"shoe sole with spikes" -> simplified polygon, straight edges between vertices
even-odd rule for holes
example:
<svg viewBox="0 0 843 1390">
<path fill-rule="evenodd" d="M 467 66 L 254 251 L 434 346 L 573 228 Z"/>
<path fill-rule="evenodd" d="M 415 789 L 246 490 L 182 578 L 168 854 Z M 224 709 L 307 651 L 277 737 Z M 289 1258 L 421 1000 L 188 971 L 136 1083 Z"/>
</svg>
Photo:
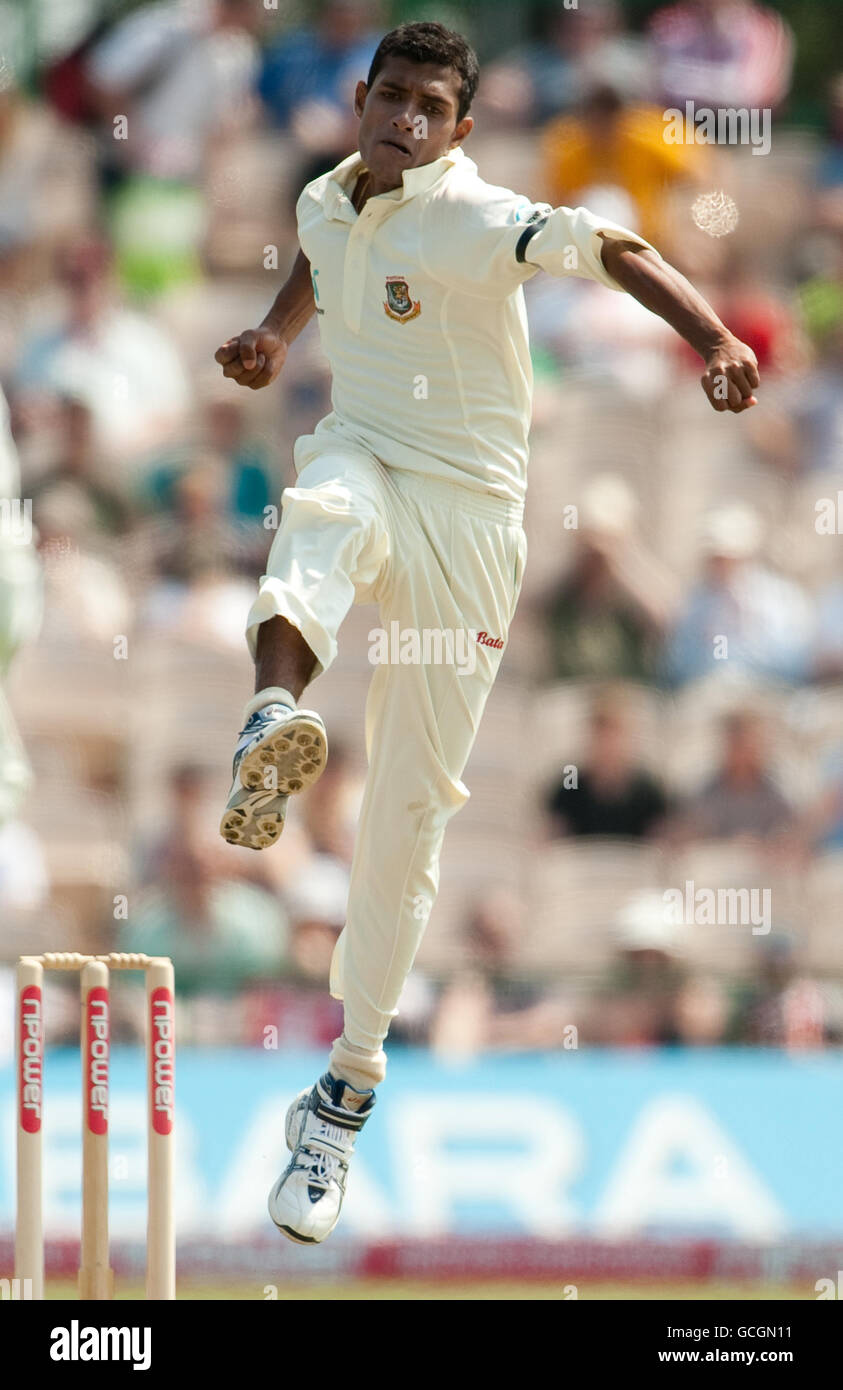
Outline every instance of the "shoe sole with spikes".
<svg viewBox="0 0 843 1390">
<path fill-rule="evenodd" d="M 280 796 L 275 792 L 262 789 L 250 790 L 235 783 L 220 824 L 220 834 L 229 844 L 260 850 L 270 847 L 278 840 L 285 822 L 288 795 Z"/>
<path fill-rule="evenodd" d="M 312 711 L 297 711 L 282 723 L 276 723 L 255 739 L 254 744 L 241 758 L 226 808 L 220 823 L 220 834 L 228 843 L 257 850 L 268 848 L 278 840 L 284 826 L 288 798 L 316 781 L 326 766 L 328 748 L 326 731 L 320 716 Z"/>
<path fill-rule="evenodd" d="M 257 737 L 254 743 L 243 755 L 238 768 L 240 780 L 244 787 L 253 790 L 272 790 L 283 796 L 297 793 L 318 780 L 327 762 L 328 748 L 326 730 L 321 717 L 314 711 L 298 710 L 287 720 Z"/>
</svg>

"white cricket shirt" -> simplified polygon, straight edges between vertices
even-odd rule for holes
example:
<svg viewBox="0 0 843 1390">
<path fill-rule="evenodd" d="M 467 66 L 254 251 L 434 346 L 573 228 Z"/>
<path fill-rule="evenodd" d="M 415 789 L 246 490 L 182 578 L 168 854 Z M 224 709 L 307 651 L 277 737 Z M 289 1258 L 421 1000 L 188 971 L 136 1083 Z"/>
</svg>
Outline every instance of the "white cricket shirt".
<svg viewBox="0 0 843 1390">
<path fill-rule="evenodd" d="M 359 217 L 349 198 L 365 165 L 357 153 L 305 187 L 296 206 L 300 244 L 311 265 L 322 345 L 333 375 L 332 414 L 320 425 L 335 425 L 370 451 L 385 465 L 433 475 L 520 504 L 525 496 L 533 380 L 522 284 L 541 268 L 555 275 L 578 275 L 621 290 L 602 265 L 600 234 L 649 246 L 639 235 L 582 209 L 552 208 L 481 180 L 474 162 L 458 147 L 433 163 L 404 171 L 402 188 L 368 199 Z"/>
</svg>

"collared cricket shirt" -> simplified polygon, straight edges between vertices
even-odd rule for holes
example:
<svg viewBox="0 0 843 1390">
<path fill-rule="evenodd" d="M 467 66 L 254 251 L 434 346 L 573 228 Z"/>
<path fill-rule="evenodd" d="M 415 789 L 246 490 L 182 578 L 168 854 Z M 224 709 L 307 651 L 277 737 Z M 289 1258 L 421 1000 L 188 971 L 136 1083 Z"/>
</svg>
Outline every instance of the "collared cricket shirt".
<svg viewBox="0 0 843 1390">
<path fill-rule="evenodd" d="M 322 345 L 333 375 L 332 414 L 325 422 L 360 443 L 385 465 L 433 475 L 517 503 L 524 503 L 533 382 L 522 284 L 541 268 L 555 275 L 578 275 L 620 290 L 601 262 L 601 234 L 649 247 L 639 235 L 582 209 L 552 208 L 482 181 L 473 162 L 458 148 L 433 163 L 403 172 L 403 187 L 369 199 L 358 216 L 350 199 L 364 165 L 358 153 L 305 187 L 296 206 L 300 244 L 311 265 Z M 299 469 L 307 462 L 306 438 L 295 458 Z"/>
</svg>

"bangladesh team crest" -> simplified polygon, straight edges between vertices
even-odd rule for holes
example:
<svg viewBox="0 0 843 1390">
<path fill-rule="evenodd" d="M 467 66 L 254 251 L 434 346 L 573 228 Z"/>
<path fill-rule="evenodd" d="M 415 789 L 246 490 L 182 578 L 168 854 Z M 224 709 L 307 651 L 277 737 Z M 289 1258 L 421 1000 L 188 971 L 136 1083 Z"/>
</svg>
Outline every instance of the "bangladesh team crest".
<svg viewBox="0 0 843 1390">
<path fill-rule="evenodd" d="M 413 302 L 407 281 L 403 276 L 387 276 L 385 281 L 387 298 L 384 302 L 385 313 L 391 318 L 403 322 L 413 319 L 419 315 L 421 310 L 420 300 Z"/>
</svg>

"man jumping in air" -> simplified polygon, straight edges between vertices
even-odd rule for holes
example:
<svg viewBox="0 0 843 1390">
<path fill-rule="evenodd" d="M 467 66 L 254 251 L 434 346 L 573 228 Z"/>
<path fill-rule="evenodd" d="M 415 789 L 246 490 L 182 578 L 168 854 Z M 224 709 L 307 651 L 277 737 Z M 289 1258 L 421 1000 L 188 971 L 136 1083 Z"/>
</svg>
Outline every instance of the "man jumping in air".
<svg viewBox="0 0 843 1390">
<path fill-rule="evenodd" d="M 319 778 L 329 751 L 322 718 L 297 704 L 308 684 L 335 660 L 339 628 L 352 603 L 377 602 L 384 629 L 465 633 L 477 652 L 471 671 L 451 661 L 376 666 L 366 707 L 367 780 L 356 839 L 346 919 L 331 965 L 331 993 L 344 1001 L 344 1026 L 322 1078 L 292 1102 L 285 1123 L 290 1162 L 269 1195 L 273 1222 L 293 1241 L 319 1243 L 337 1224 L 355 1137 L 371 1112 L 386 1063 L 383 1045 L 438 889 L 440 852 L 447 822 L 469 797 L 462 778 L 518 600 L 526 557 L 523 518 L 532 382 L 522 284 L 538 271 L 586 277 L 630 294 L 669 323 L 704 359 L 703 387 L 714 408 L 738 413 L 754 405 L 759 378 L 754 353 L 731 334 L 693 287 L 641 237 L 584 209 L 552 208 L 485 183 L 461 148 L 473 125 L 469 111 L 478 83 L 478 61 L 465 39 L 435 23 L 412 23 L 386 34 L 355 94 L 360 150 L 305 188 L 297 204 L 300 250 L 289 278 L 260 326 L 229 340 L 215 353 L 224 375 L 253 390 L 271 385 L 284 365 L 289 346 L 315 312 L 333 377 L 332 412 L 295 445 L 296 486 L 284 491 L 282 517 L 248 621 L 247 642 L 256 663 L 256 695 L 246 706 L 221 833 L 228 842 L 260 850 L 274 843 L 283 827 L 288 797 Z"/>
</svg>

